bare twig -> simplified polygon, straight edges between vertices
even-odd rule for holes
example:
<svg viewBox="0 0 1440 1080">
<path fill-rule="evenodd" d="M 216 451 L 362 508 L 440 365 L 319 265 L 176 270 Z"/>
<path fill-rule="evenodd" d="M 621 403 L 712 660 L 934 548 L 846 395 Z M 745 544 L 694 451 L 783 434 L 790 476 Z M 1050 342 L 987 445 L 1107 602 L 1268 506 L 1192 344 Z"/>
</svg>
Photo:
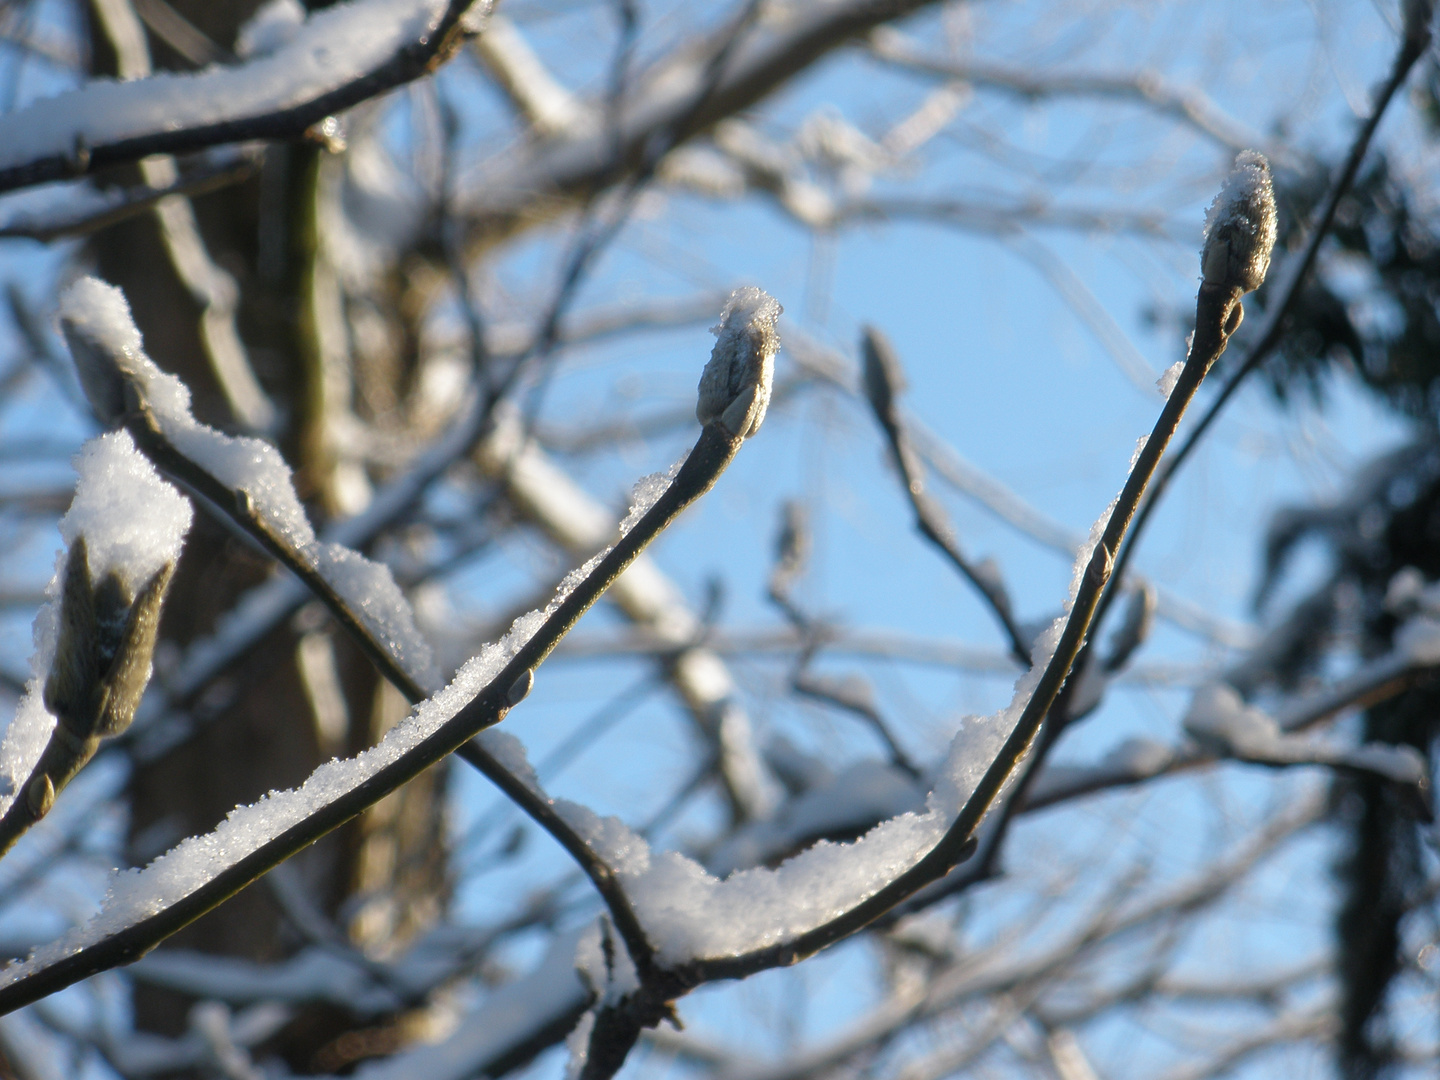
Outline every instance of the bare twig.
<svg viewBox="0 0 1440 1080">
<path fill-rule="evenodd" d="M 1170 85 L 1157 71 L 1118 74 L 1086 72 L 1054 73 L 968 60 L 957 60 L 928 54 L 900 33 L 883 27 L 870 35 L 870 53 L 878 60 L 901 69 L 1009 93 L 1031 102 L 1048 98 L 1099 97 L 1135 101 L 1186 124 L 1234 152 L 1250 147 L 1263 146 L 1267 154 L 1281 161 L 1280 149 L 1240 122 L 1224 113 L 1209 97 L 1197 89 Z"/>
<path fill-rule="evenodd" d="M 1116 581 L 1122 582 L 1133 552 L 1139 543 L 1153 511 L 1166 494 L 1171 480 L 1190 456 L 1242 382 L 1273 351 L 1283 337 L 1285 321 L 1331 227 L 1341 200 L 1348 193 L 1382 117 L 1418 60 L 1423 56 L 1430 42 L 1429 21 L 1419 20 L 1415 27 L 1407 27 L 1388 77 L 1378 92 L 1370 114 L 1355 135 L 1348 152 L 1310 226 L 1309 236 L 1302 252 L 1286 261 L 1282 278 L 1269 293 L 1264 324 L 1249 345 L 1243 360 L 1225 381 L 1217 395 L 1156 476 L 1154 484 L 1140 508 L 1130 538 L 1116 556 Z M 1102 621 L 1111 600 L 1104 598 L 1098 615 Z"/>
<path fill-rule="evenodd" d="M 974 563 L 961 551 L 956 536 L 941 507 L 924 489 L 923 469 L 910 443 L 896 398 L 904 382 L 899 360 L 887 339 L 876 328 L 868 327 L 863 331 L 864 387 L 874 415 L 887 436 L 895 463 L 915 516 L 917 530 L 941 551 L 984 598 L 1005 634 L 1013 654 L 1023 666 L 1031 662 L 1031 647 L 1015 620 L 1011 602 L 998 569 L 992 561 Z"/>
<path fill-rule="evenodd" d="M 1019 768 L 1061 692 L 1085 643 L 1101 596 L 1111 578 L 1113 555 L 1126 533 L 1148 483 L 1189 402 L 1240 321 L 1240 298 L 1262 280 L 1274 240 L 1274 209 L 1267 170 L 1262 174 L 1242 157 L 1216 204 L 1224 210 L 1208 233 L 1202 264 L 1205 276 L 1197 298 L 1196 325 L 1189 356 L 1175 386 L 1142 449 L 1086 563 L 1060 635 L 1008 737 L 939 841 L 919 860 L 857 905 L 790 939 L 731 956 L 696 958 L 669 970 L 660 969 L 622 1002 L 601 1006 L 596 1015 L 582 1080 L 608 1080 L 620 1067 L 643 1030 L 671 1014 L 671 1000 L 708 981 L 745 977 L 770 968 L 793 964 L 860 931 L 929 884 L 943 878 L 975 849 L 977 829 L 1013 773 Z"/>
<path fill-rule="evenodd" d="M 247 180 L 257 172 L 258 162 L 252 155 L 240 155 L 192 170 L 159 187 L 144 184 L 122 189 L 104 207 L 97 209 L 82 209 L 79 213 L 63 212 L 47 218 L 15 218 L 0 227 L 0 238 L 24 238 L 46 243 L 61 239 L 88 235 L 129 219 L 152 208 L 168 196 L 192 197 L 207 194 Z"/>
<path fill-rule="evenodd" d="M 649 558 L 644 558 L 618 581 L 609 598 L 629 620 L 657 635 L 665 673 L 699 728 L 719 756 L 721 773 L 734 811 L 739 819 L 762 816 L 774 801 L 769 780 L 749 736 L 750 722 L 729 669 L 721 659 L 700 640 L 701 625 L 676 588 Z M 614 533 L 615 517 L 579 487 L 530 439 L 525 439 L 518 416 L 504 408 L 498 412 L 493 433 L 480 445 L 476 458 L 484 474 L 500 482 L 513 506 L 571 556 L 584 559 L 604 545 Z"/>
<path fill-rule="evenodd" d="M 657 137 L 666 151 L 752 104 L 858 35 L 927 7 L 934 0 L 846 0 L 842 3 L 788 10 L 782 22 L 761 24 L 747 35 L 732 33 L 749 22 L 751 3 L 727 32 L 680 44 L 672 54 L 639 77 L 619 121 L 623 154 L 617 170 L 610 132 L 595 130 L 535 148 L 532 153 L 468 184 L 466 211 L 482 235 L 517 223 L 525 207 L 532 205 L 537 190 L 578 199 L 654 164 Z"/>
</svg>

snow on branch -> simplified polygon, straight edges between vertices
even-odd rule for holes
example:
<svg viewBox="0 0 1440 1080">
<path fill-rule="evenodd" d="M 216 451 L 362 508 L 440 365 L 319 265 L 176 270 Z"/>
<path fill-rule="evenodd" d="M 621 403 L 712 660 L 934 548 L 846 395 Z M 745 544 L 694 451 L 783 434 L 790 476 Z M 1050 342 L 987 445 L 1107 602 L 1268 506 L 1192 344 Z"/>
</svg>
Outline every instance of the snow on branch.
<svg viewBox="0 0 1440 1080">
<path fill-rule="evenodd" d="M 0 973 L 0 1013 L 7 1012 L 96 973 L 131 960 L 468 742 L 475 734 L 500 722 L 533 685 L 533 671 L 606 589 L 677 515 L 712 487 L 744 442 L 717 421 L 706 425 L 693 449 L 668 483 L 642 485 L 637 495 L 646 505 L 626 519 L 632 525 L 613 546 L 568 576 L 547 608 L 520 617 L 505 636 L 469 661 L 446 688 L 421 704 L 368 751 L 321 765 L 299 788 L 274 792 L 254 804 L 236 808 L 210 835 L 191 837 L 144 869 L 114 875 L 100 910 L 91 920 Z M 218 441 L 178 422 L 189 414 L 183 384 L 158 372 L 139 350 L 139 339 L 118 292 L 92 280 L 67 296 L 66 334 L 91 366 L 87 387 L 103 416 L 106 406 L 127 405 L 176 424 L 178 433 L 219 467 L 235 466 L 259 483 L 258 492 L 271 500 L 265 511 L 298 530 L 287 511 L 293 492 L 266 469 L 255 475 L 261 445 L 253 440 Z M 491 740 L 503 766 L 507 742 Z M 98 363 L 106 355 L 116 364 L 109 372 Z"/>
<path fill-rule="evenodd" d="M 232 439 L 196 423 L 188 411 L 188 392 L 178 380 L 159 372 L 144 354 L 121 293 L 91 278 L 77 283 L 63 298 L 61 320 L 97 414 L 104 421 L 129 422 L 154 458 L 214 502 L 290 567 L 325 601 L 392 681 L 415 703 L 435 690 L 438 682 L 428 648 L 415 629 L 413 614 L 386 569 L 337 544 L 317 544 L 293 489 L 289 471 L 272 448 L 256 439 Z M 733 439 L 743 439 L 757 430 L 773 376 L 773 356 L 778 344 L 774 324 L 780 305 L 757 288 L 737 290 L 721 316 L 720 341 L 701 381 L 702 403 L 717 362 L 739 370 L 731 396 L 742 403 L 740 431 L 730 431 L 734 410 L 715 417 L 717 426 Z M 560 842 L 591 878 L 610 908 L 632 954 L 643 964 L 650 950 L 623 893 L 613 887 L 613 872 L 527 782 L 481 741 L 457 751 Z M 675 478 L 673 471 L 643 479 L 635 488 L 634 506 L 618 528 L 623 537 Z M 530 672 L 507 692 L 506 705 L 517 705 L 528 692 Z"/>
<path fill-rule="evenodd" d="M 735 26 L 740 36 L 734 40 L 724 31 L 683 42 L 638 77 L 614 125 L 582 124 L 575 133 L 555 138 L 461 180 L 461 212 L 478 220 L 504 218 L 520 211 L 540 193 L 573 195 L 618 180 L 657 144 L 677 145 L 754 104 L 801 71 L 880 25 L 933 5 L 934 0 L 837 0 L 831 3 L 777 7 L 750 23 L 748 16 Z M 718 71 L 711 67 L 720 51 L 726 52 Z"/>
<path fill-rule="evenodd" d="M 1237 691 L 1225 682 L 1215 682 L 1198 688 L 1183 722 L 1185 732 L 1203 748 L 1217 754 L 1261 765 L 1318 764 L 1369 772 L 1424 796 L 1429 786 L 1425 758 L 1411 746 L 1372 742 L 1351 748 L 1327 746 L 1293 734 L 1287 734 L 1276 720 L 1262 710 L 1246 704 Z"/>
<path fill-rule="evenodd" d="M 750 722 L 734 678 L 724 661 L 704 641 L 699 618 L 687 607 L 682 593 L 649 556 L 642 555 L 613 585 L 607 598 L 628 618 L 651 633 L 666 656 L 665 673 L 703 734 L 712 743 L 729 799 L 741 818 L 763 818 L 778 801 L 778 788 L 755 747 Z M 477 449 L 476 460 L 486 475 L 502 483 L 513 506 L 542 529 L 551 540 L 573 556 L 586 557 L 605 544 L 616 528 L 615 518 L 551 459 L 534 439 L 526 439 L 519 412 L 502 402 L 495 411 L 493 429 Z"/>
<path fill-rule="evenodd" d="M 60 321 L 82 384 L 98 419 L 105 425 L 125 424 L 149 456 L 162 468 L 218 506 L 302 578 L 358 638 L 390 677 L 415 699 L 437 690 L 442 682 L 429 645 L 416 626 L 413 611 L 387 568 L 342 545 L 318 541 L 294 489 L 291 471 L 275 448 L 259 439 L 229 437 L 193 419 L 188 388 L 177 378 L 160 371 L 145 353 L 122 292 L 96 279 L 84 278 L 72 285 L 61 298 Z"/>
<path fill-rule="evenodd" d="M 574 825 L 618 870 L 660 958 L 679 961 L 614 999 L 602 999 L 595 1009 L 581 1077 L 602 1080 L 615 1074 L 642 1031 L 672 1014 L 670 1001 L 701 983 L 747 975 L 800 960 L 854 934 L 954 868 L 975 848 L 977 830 L 1029 755 L 1106 602 L 1114 599 L 1114 560 L 1166 448 L 1206 372 L 1226 349 L 1243 288 L 1228 278 L 1220 285 L 1206 281 L 1197 294 L 1196 330 L 1184 370 L 1133 460 L 1123 489 L 1097 522 L 1077 559 L 1064 615 L 1033 646 L 1034 666 L 1018 681 L 1012 703 L 987 721 L 967 722 L 957 735 L 923 815 L 908 814 L 886 821 L 849 846 L 818 844 L 774 871 L 748 870 L 719 882 L 671 852 L 657 858 L 617 821 L 574 821 Z"/>
<path fill-rule="evenodd" d="M 492 6 L 490 0 L 352 0 L 313 14 L 247 62 L 234 67 L 212 66 L 193 74 L 164 74 L 122 83 L 98 79 L 76 90 L 40 100 L 0 118 L 0 191 L 80 175 L 93 169 L 134 160 L 156 153 L 180 153 L 248 140 L 297 138 L 319 120 L 429 73 L 466 37 L 478 33 Z"/>
</svg>

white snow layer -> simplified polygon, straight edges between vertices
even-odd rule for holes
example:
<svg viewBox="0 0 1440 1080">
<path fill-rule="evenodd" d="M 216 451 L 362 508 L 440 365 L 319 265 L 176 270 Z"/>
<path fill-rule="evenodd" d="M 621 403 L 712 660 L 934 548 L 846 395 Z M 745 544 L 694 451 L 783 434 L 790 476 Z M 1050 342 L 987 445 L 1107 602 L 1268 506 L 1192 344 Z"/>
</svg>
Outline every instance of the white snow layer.
<svg viewBox="0 0 1440 1080">
<path fill-rule="evenodd" d="M 989 716 L 963 719 L 922 812 L 906 812 L 883 822 L 852 843 L 821 842 L 778 867 L 747 869 L 720 880 L 677 852 L 653 853 L 645 840 L 616 818 L 602 818 L 583 806 L 557 800 L 554 807 L 617 872 L 662 963 L 675 964 L 692 958 L 736 955 L 790 939 L 833 918 L 866 899 L 922 858 L 944 835 L 1017 722 L 1056 646 L 1065 623 L 1062 615 L 1036 640 L 1034 666 L 1017 681 L 1010 705 Z M 353 758 L 322 764 L 300 788 L 272 793 L 253 805 L 237 808 L 210 835 L 189 838 L 144 869 L 115 873 L 97 916 L 0 974 L 0 985 L 9 984 L 155 913 L 187 895 L 244 856 L 350 790 L 423 740 L 477 695 L 536 631 L 603 554 L 567 578 L 547 609 L 517 618 L 507 635 L 468 662 L 447 688 L 421 704 L 377 745 Z M 1078 552 L 1066 605 L 1067 612 L 1113 506 L 1113 501 Z M 486 742 L 514 770 L 533 784 L 516 741 L 491 737 Z M 642 484 L 636 491 L 642 502 L 659 497 L 654 485 Z"/>
<path fill-rule="evenodd" d="M 545 609 L 519 617 L 500 641 L 488 644 L 462 667 L 448 686 L 417 706 L 376 745 L 352 758 L 332 760 L 318 767 L 299 788 L 272 792 L 254 804 L 235 808 L 209 835 L 190 837 L 143 869 L 116 872 L 111 879 L 99 912 L 91 920 L 0 973 L 0 986 L 9 984 L 151 916 L 182 899 L 255 850 L 355 788 L 422 742 L 477 696 L 530 639 L 607 552 L 603 552 L 566 577 Z M 519 742 L 499 731 L 481 733 L 486 748 L 526 783 L 539 790 Z M 635 491 L 640 504 L 649 506 L 664 489 L 643 481 Z M 154 372 L 146 378 L 174 383 L 184 393 L 184 385 L 157 370 L 142 353 L 135 355 Z M 211 431 L 212 436 L 232 444 L 257 440 L 234 440 Z M 185 419 L 198 430 L 210 432 L 189 418 L 187 393 Z"/>
<path fill-rule="evenodd" d="M 84 535 L 92 578 L 96 582 L 113 569 L 132 595 L 137 594 L 162 567 L 177 560 L 194 516 L 190 502 L 160 477 L 148 459 L 137 450 L 129 433 L 122 431 L 103 435 L 86 443 L 74 460 L 78 481 L 74 500 L 58 527 L 68 547 Z"/>
<path fill-rule="evenodd" d="M 311 101 L 381 67 L 404 45 L 427 37 L 447 8 L 447 0 L 352 0 L 313 14 L 273 51 L 234 67 L 211 66 L 195 74 L 159 74 L 123 83 L 97 79 L 78 89 L 47 98 L 0 117 L 0 170 L 55 156 L 72 156 L 78 148 L 108 145 L 161 132 L 190 129 L 266 115 Z"/>
<path fill-rule="evenodd" d="M 430 646 L 415 624 L 413 611 L 386 568 L 343 546 L 319 542 L 294 489 L 292 472 L 276 448 L 257 438 L 228 436 L 193 419 L 189 390 L 180 379 L 161 371 L 146 355 L 122 291 L 92 277 L 77 280 L 61 297 L 59 316 L 82 381 L 103 422 L 113 422 L 118 389 L 111 387 L 113 367 L 119 367 L 149 406 L 166 438 L 175 448 L 230 489 L 247 493 L 255 514 L 307 564 L 321 573 L 378 640 L 386 644 L 405 670 L 429 690 L 442 682 Z"/>
<path fill-rule="evenodd" d="M 866 760 L 853 764 L 834 777 L 816 785 L 790 801 L 768 819 L 748 824 L 719 846 L 707 859 L 709 871 L 722 878 L 731 871 L 770 862 L 823 834 L 847 832 L 852 836 L 868 825 L 911 811 L 924 811 L 927 788 L 899 768 L 880 761 Z"/>
<path fill-rule="evenodd" d="M 1251 230 L 1256 225 L 1252 212 L 1257 202 L 1274 199 L 1268 159 L 1255 150 L 1243 150 L 1236 156 L 1233 167 L 1207 210 L 1204 226 L 1204 236 L 1208 239 L 1216 229 L 1229 225 L 1239 225 Z"/>
<path fill-rule="evenodd" d="M 738 955 L 794 938 L 853 908 L 919 861 L 945 834 L 1017 722 L 1057 644 L 1065 622 L 1062 616 L 1036 642 L 1034 667 L 1017 681 L 1011 703 L 994 715 L 964 718 L 922 809 L 896 814 L 851 843 L 820 842 L 774 869 L 757 867 L 736 872 L 721 880 L 677 852 L 654 853 L 647 842 L 615 817 L 602 818 L 583 806 L 555 799 L 554 808 L 616 872 L 661 963 L 672 965 L 696 958 Z M 1076 561 L 1067 611 L 1114 503 L 1093 528 Z M 506 749 L 512 756 L 520 751 L 513 741 Z M 587 972 L 594 966 L 582 956 Z"/>
<path fill-rule="evenodd" d="M 619 533 L 622 537 L 628 534 L 640 520 L 653 506 L 678 474 L 683 463 L 683 459 L 666 470 L 642 477 L 632 488 L 629 511 L 619 525 Z"/>
<path fill-rule="evenodd" d="M 1170 365 L 1162 375 L 1156 380 L 1156 385 L 1162 397 L 1168 399 L 1177 383 L 1184 367 L 1184 360 L 1179 360 Z"/>
<path fill-rule="evenodd" d="M 167 563 L 177 560 L 194 513 L 188 500 L 160 478 L 148 460 L 135 447 L 129 434 L 117 431 L 88 441 L 73 460 L 79 478 L 73 502 L 58 526 L 67 548 L 83 535 L 93 581 L 113 570 L 133 596 Z M 58 636 L 65 553 L 57 555 L 56 572 L 46 589 L 46 601 L 34 620 L 31 680 L 0 745 L 0 815 L 5 812 L 47 745 L 56 720 L 43 705 L 43 688 L 52 666 Z"/>
</svg>

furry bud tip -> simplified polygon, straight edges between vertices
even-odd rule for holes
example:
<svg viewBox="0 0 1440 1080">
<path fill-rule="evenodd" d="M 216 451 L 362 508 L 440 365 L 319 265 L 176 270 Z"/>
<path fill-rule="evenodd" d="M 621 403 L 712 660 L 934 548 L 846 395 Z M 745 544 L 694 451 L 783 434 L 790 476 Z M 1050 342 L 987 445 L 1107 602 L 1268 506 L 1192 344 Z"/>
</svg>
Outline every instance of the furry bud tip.
<svg viewBox="0 0 1440 1080">
<path fill-rule="evenodd" d="M 763 422 L 771 394 L 774 360 L 779 344 L 776 323 L 783 309 L 775 299 L 761 289 L 747 286 L 734 291 L 723 311 L 720 323 L 711 329 L 717 340 L 700 379 L 696 415 L 701 424 L 717 422 L 733 437 L 746 438 L 756 433 Z"/>
<path fill-rule="evenodd" d="M 1264 281 L 1276 239 L 1277 220 L 1270 168 L 1264 156 L 1253 150 L 1245 150 L 1238 155 L 1233 168 L 1207 212 L 1202 253 L 1202 271 L 1205 284 L 1217 287 L 1237 287 L 1243 292 L 1253 291 Z"/>
</svg>

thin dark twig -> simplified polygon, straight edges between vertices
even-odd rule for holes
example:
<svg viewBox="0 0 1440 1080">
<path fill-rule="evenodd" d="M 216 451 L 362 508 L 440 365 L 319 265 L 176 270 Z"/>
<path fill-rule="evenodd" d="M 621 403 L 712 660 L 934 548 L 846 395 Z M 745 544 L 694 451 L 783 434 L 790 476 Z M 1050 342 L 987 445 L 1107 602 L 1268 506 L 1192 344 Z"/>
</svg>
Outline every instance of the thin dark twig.
<svg viewBox="0 0 1440 1080">
<path fill-rule="evenodd" d="M 574 731 L 543 759 L 534 764 L 537 777 L 545 781 L 645 701 L 660 684 L 653 673 L 647 672 L 622 689 L 576 727 Z M 503 820 L 508 803 L 498 800 L 477 819 L 455 846 L 462 851 L 472 848 Z"/>
<path fill-rule="evenodd" d="M 791 684 L 796 693 L 824 702 L 860 717 L 868 724 L 888 749 L 892 764 L 917 780 L 922 772 L 899 743 L 876 704 L 869 684 L 857 677 L 831 678 L 809 672 L 808 667 L 814 650 L 808 650 L 802 654 L 800 665 L 792 677 Z"/>
<path fill-rule="evenodd" d="M 629 222 L 637 201 L 651 181 L 662 159 L 678 142 L 693 117 L 699 114 L 719 85 L 730 56 L 758 14 L 761 0 L 750 0 L 708 62 L 703 83 L 689 109 L 664 128 L 652 134 L 645 145 L 639 166 L 625 181 L 607 221 L 594 225 L 594 192 L 587 194 L 580 224 L 565 261 L 566 268 L 530 349 L 516 363 L 515 372 L 536 363 L 542 367 L 525 408 L 525 430 L 532 430 L 553 370 L 552 356 L 561 336 L 561 323 L 578 292 L 586 272 Z M 619 117 L 623 76 L 629 65 L 627 35 L 634 32 L 632 5 L 622 1 L 622 46 L 616 57 L 611 114 L 614 137 L 609 170 L 617 172 L 623 168 L 625 149 Z"/>
<path fill-rule="evenodd" d="M 454 279 L 457 296 L 470 341 L 472 376 L 478 384 L 490 378 L 490 356 L 484 315 L 473 293 L 473 286 L 460 241 L 458 223 L 454 211 L 454 183 L 455 163 L 458 157 L 457 145 L 460 133 L 460 117 L 449 96 L 437 81 L 436 96 L 444 137 L 441 156 L 439 190 L 440 206 L 437 226 L 440 244 L 449 270 Z"/>
<path fill-rule="evenodd" d="M 367 628 L 362 614 L 332 586 L 317 564 L 299 551 L 288 537 L 272 526 L 245 490 L 232 489 L 199 464 L 187 457 L 170 442 L 152 411 L 142 403 L 141 408 L 127 415 L 125 424 L 139 447 L 161 471 L 201 497 L 203 506 L 214 509 L 235 524 L 301 580 L 360 645 L 385 678 L 413 702 L 424 699 L 437 690 L 422 673 L 407 669 L 384 643 L 380 642 Z"/>
<path fill-rule="evenodd" d="M 505 768 L 476 741 L 471 739 L 454 752 L 483 774 L 528 815 L 555 838 L 584 872 L 604 901 L 638 973 L 647 974 L 654 969 L 654 951 L 616 872 L 556 811 L 550 800 Z"/>
<path fill-rule="evenodd" d="M 961 550 L 954 530 L 939 504 L 925 491 L 923 466 L 913 448 L 896 398 L 903 385 L 901 366 L 892 346 L 879 330 L 866 326 L 862 334 L 862 352 L 864 360 L 863 384 L 873 412 L 886 435 L 907 496 L 914 512 L 918 531 L 938 548 L 979 592 L 989 606 L 1007 638 L 1012 654 L 1024 667 L 1032 663 L 1030 646 L 1015 620 L 1009 595 L 993 563 L 973 563 Z"/>
<path fill-rule="evenodd" d="M 811 542 L 807 517 L 803 504 L 790 500 L 783 506 L 781 530 L 777 538 L 775 563 L 768 581 L 767 596 L 807 641 L 797 657 L 791 677 L 791 687 L 796 693 L 831 705 L 864 719 L 889 750 L 892 764 L 916 779 L 922 773 L 897 740 L 875 702 L 874 692 L 868 681 L 857 675 L 837 678 L 811 673 L 810 669 L 825 637 L 825 628 L 808 614 L 791 595 L 793 585 L 803 572 L 809 557 Z"/>
<path fill-rule="evenodd" d="M 554 369 L 555 349 L 561 338 L 561 323 L 577 296 L 586 274 L 627 224 L 645 184 L 645 178 L 636 176 L 627 181 L 607 219 L 596 224 L 594 204 L 588 201 L 582 213 L 582 219 L 564 262 L 565 270 L 531 347 L 515 367 L 538 365 L 540 369 L 526 403 L 524 425 L 527 432 L 533 429 Z"/>
<path fill-rule="evenodd" d="M 1114 584 L 1101 601 L 1096 622 L 1103 621 L 1115 594 L 1123 587 L 1124 574 L 1154 510 L 1166 494 L 1171 480 L 1195 449 L 1245 378 L 1273 351 L 1283 337 L 1285 319 L 1299 295 L 1300 287 L 1316 260 L 1321 243 L 1328 234 L 1341 200 L 1349 191 L 1375 133 L 1390 103 L 1429 44 L 1430 36 L 1427 24 L 1422 32 L 1407 33 L 1396 56 L 1391 73 L 1379 91 L 1373 110 L 1361 127 L 1314 220 L 1308 240 L 1300 255 L 1288 262 L 1284 279 L 1278 285 L 1258 337 L 1252 342 L 1242 364 L 1227 378 L 1217 395 L 1160 470 L 1137 514 L 1129 539 L 1117 555 Z"/>
<path fill-rule="evenodd" d="M 205 503 L 223 512 L 306 584 L 368 655 L 382 675 L 414 704 L 437 690 L 423 672 L 409 670 L 388 643 L 373 634 L 359 611 L 330 583 L 321 569 L 304 557 L 284 535 L 270 527 L 245 492 L 232 490 L 172 446 L 147 408 L 131 413 L 129 427 L 137 443 L 160 469 L 204 497 Z M 456 755 L 481 772 L 560 843 L 584 869 L 605 901 L 638 967 L 649 962 L 650 948 L 613 871 L 557 813 L 546 799 L 516 777 L 478 743 L 471 741 L 457 749 Z"/>
<path fill-rule="evenodd" d="M 841 915 L 791 940 L 738 956 L 698 960 L 689 965 L 681 977 L 687 982 L 739 977 L 804 958 L 856 932 L 925 885 L 944 876 L 957 863 L 997 795 L 1025 755 L 1070 672 L 1090 628 L 1101 593 L 1112 575 L 1113 553 L 1124 538 L 1145 489 L 1188 404 L 1212 363 L 1224 350 L 1227 339 L 1225 328 L 1240 292 L 1207 286 L 1202 286 L 1197 302 L 1196 330 L 1192 350 L 1179 379 L 1133 467 L 1084 572 L 1060 639 L 1011 733 L 944 836 L 925 857 L 872 896 Z"/>
<path fill-rule="evenodd" d="M 639 30 L 639 12 L 634 0 L 614 0 L 619 24 L 619 37 L 612 59 L 606 107 L 607 124 L 611 133 L 613 157 L 618 161 L 623 153 L 622 111 L 630 75 L 635 45 Z"/>
<path fill-rule="evenodd" d="M 658 970 L 623 1001 L 599 1009 L 589 1042 L 590 1055 L 581 1076 L 586 1080 L 606 1080 L 620 1069 L 643 1029 L 673 1015 L 672 1001 L 705 982 L 744 977 L 776 967 L 792 965 L 862 930 L 931 883 L 939 881 L 975 851 L 979 827 L 1003 789 L 1026 756 L 1071 673 L 1093 623 L 1098 602 L 1113 571 L 1113 554 L 1122 542 L 1146 488 L 1187 407 L 1212 364 L 1225 349 L 1243 289 L 1233 277 L 1202 284 L 1197 300 L 1196 327 L 1189 355 L 1175 387 L 1135 461 L 1087 563 L 1058 640 L 1008 737 L 939 841 L 913 865 L 863 901 L 796 937 L 732 956 L 696 958 L 670 969 Z"/>
<path fill-rule="evenodd" d="M 259 159 L 246 155 L 195 170 L 180 178 L 173 184 L 160 188 L 138 185 L 124 189 L 112 204 L 95 212 L 78 215 L 61 215 L 48 220 L 20 219 L 0 227 L 0 239 L 23 238 L 48 243 L 54 240 L 87 235 L 146 212 L 162 199 L 172 195 L 199 196 L 245 181 L 255 174 L 259 167 Z"/>
</svg>

